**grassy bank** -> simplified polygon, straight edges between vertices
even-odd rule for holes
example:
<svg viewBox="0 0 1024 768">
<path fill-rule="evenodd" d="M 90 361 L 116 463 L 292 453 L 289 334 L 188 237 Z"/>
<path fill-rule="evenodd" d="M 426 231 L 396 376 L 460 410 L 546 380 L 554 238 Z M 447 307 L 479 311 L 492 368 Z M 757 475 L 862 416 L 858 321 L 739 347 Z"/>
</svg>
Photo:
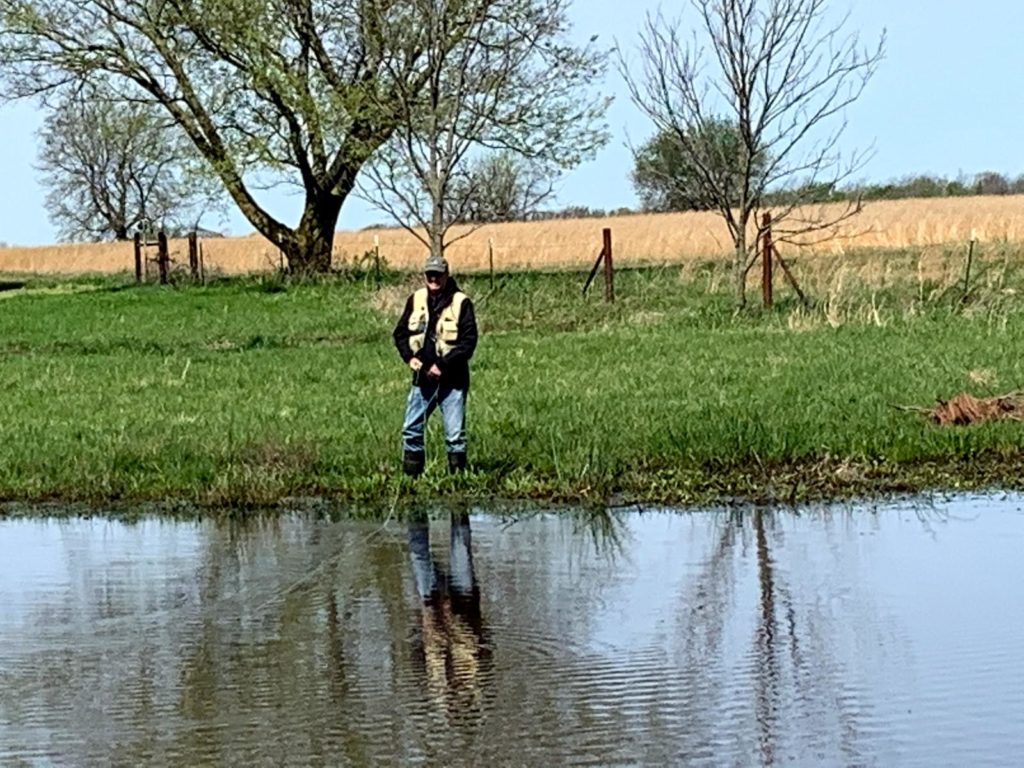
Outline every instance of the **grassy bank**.
<svg viewBox="0 0 1024 768">
<path fill-rule="evenodd" d="M 428 474 L 414 487 L 418 498 L 454 493 L 481 497 L 688 502 L 734 499 L 785 501 L 904 490 L 1019 486 L 1024 475 L 1024 425 L 1009 422 L 957 429 L 940 428 L 893 405 L 931 403 L 965 389 L 984 396 L 1024 387 L 1021 253 L 1007 249 L 982 255 L 966 302 L 958 283 L 960 256 L 949 253 L 949 269 L 924 276 L 915 252 L 875 253 L 845 260 L 834 272 L 802 272 L 819 305 L 807 310 L 784 293 L 772 312 L 733 313 L 722 266 L 713 263 L 620 272 L 614 308 L 602 304 L 598 287 L 583 300 L 581 274 L 501 274 L 493 291 L 486 276 L 466 276 L 461 283 L 476 300 L 482 332 L 469 408 L 471 474 L 452 479 L 445 474 L 439 422 L 430 423 Z M 400 476 L 398 436 L 409 379 L 390 344 L 390 329 L 415 278 L 391 275 L 382 286 L 358 275 L 314 284 L 291 284 L 272 277 L 231 280 L 200 287 L 135 287 L 125 276 L 64 284 L 27 279 L 23 289 L 0 291 L 0 500 L 98 503 L 179 500 L 206 505 L 262 505 L 310 495 L 385 507 L 413 492 Z"/>
</svg>

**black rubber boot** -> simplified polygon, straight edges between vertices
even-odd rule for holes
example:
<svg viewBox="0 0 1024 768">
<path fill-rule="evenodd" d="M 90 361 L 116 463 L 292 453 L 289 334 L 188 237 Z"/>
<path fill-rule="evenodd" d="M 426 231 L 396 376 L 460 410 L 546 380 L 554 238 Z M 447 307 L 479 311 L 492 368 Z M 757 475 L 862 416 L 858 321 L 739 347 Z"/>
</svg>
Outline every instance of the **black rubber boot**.
<svg viewBox="0 0 1024 768">
<path fill-rule="evenodd" d="M 448 453 L 448 461 L 449 473 L 453 474 L 464 471 L 467 465 L 467 458 L 466 453 Z"/>
<path fill-rule="evenodd" d="M 404 474 L 410 477 L 418 477 L 423 473 L 425 462 L 425 453 L 421 451 L 419 452 L 405 451 L 403 457 L 403 470 Z"/>
</svg>

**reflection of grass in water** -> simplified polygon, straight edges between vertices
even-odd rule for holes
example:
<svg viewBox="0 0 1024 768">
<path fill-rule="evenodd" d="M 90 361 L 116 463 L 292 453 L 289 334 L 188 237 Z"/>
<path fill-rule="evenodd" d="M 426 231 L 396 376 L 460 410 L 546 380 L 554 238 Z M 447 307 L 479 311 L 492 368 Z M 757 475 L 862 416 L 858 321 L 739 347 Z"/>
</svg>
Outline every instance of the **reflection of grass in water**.
<svg viewBox="0 0 1024 768">
<path fill-rule="evenodd" d="M 571 546 L 589 551 L 591 547 L 594 555 L 613 561 L 625 554 L 629 532 L 627 518 L 631 510 L 615 510 L 603 505 L 592 505 L 584 506 L 572 505 L 557 509 L 556 513 L 561 517 L 570 519 L 572 529 Z M 487 504 L 487 512 L 504 516 L 506 527 L 520 524 L 524 521 L 552 513 L 552 510 L 540 510 L 536 506 L 510 505 Z"/>
<path fill-rule="evenodd" d="M 493 292 L 485 276 L 462 280 L 478 307 L 482 333 L 469 404 L 471 463 L 477 471 L 451 479 L 445 469 L 438 424 L 430 428 L 428 469 L 413 498 L 482 497 L 625 503 L 632 499 L 691 503 L 727 499 L 793 500 L 863 492 L 1013 483 L 1024 463 L 1019 425 L 995 424 L 964 430 L 939 430 L 891 405 L 924 404 L 966 388 L 981 396 L 1017 388 L 1024 380 L 1020 355 L 1024 321 L 1015 292 L 1022 288 L 1017 251 L 981 249 L 967 301 L 956 279 L 963 255 L 951 251 L 933 255 L 946 271 L 918 267 L 930 254 L 903 252 L 859 257 L 818 276 L 798 257 L 793 269 L 818 303 L 802 308 L 781 285 L 778 305 L 771 313 L 731 311 L 728 280 L 720 263 L 623 271 L 617 276 L 618 304 L 608 308 L 596 293 L 581 299 L 582 275 L 501 274 Z M 108 278 L 88 293 L 24 294 L 7 299 L 0 317 L 3 399 L 0 403 L 0 497 L 24 500 L 136 501 L 171 498 L 208 504 L 256 505 L 321 494 L 385 507 L 412 487 L 399 477 L 398 432 L 409 380 L 390 344 L 396 289 L 350 278 L 295 283 L 254 278 L 188 288 L 137 287 Z"/>
<path fill-rule="evenodd" d="M 623 555 L 626 543 L 625 538 L 628 534 L 625 517 L 605 508 L 591 508 L 577 511 L 573 516 L 576 532 L 585 534 L 597 554 L 613 560 Z"/>
</svg>

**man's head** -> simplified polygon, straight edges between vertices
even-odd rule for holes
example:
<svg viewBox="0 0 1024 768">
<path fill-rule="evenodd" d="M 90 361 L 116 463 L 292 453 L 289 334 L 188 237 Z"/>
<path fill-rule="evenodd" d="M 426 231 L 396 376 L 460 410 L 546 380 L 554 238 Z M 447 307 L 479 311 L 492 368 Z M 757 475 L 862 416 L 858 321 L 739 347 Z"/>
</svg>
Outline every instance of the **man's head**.
<svg viewBox="0 0 1024 768">
<path fill-rule="evenodd" d="M 437 293 L 443 290 L 447 282 L 449 270 L 448 262 L 442 257 L 432 255 L 427 258 L 424 268 L 424 274 L 427 287 L 431 293 Z"/>
</svg>

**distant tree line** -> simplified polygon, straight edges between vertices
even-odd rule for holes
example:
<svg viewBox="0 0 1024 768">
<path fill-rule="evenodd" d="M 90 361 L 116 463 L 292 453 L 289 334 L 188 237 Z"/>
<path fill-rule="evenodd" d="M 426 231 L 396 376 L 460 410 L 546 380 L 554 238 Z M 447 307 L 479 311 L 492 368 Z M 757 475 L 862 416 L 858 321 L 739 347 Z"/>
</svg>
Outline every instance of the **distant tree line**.
<svg viewBox="0 0 1024 768">
<path fill-rule="evenodd" d="M 908 199 L 913 198 L 962 197 L 990 195 L 1013 195 L 1024 194 L 1024 175 L 1012 176 L 990 171 L 969 176 L 961 174 L 954 178 L 935 175 L 913 175 L 882 183 L 862 183 L 837 188 L 824 184 L 809 188 L 801 187 L 798 192 L 780 191 L 767 193 L 763 202 L 764 206 L 785 205 L 797 198 L 805 202 L 817 203 Z M 542 221 L 564 219 L 602 218 L 612 216 L 640 215 L 645 213 L 705 210 L 706 206 L 682 199 L 647 200 L 638 188 L 641 205 L 635 208 L 626 206 L 607 209 L 573 205 L 550 209 L 518 212 L 509 215 L 467 220 L 485 223 L 495 221 Z"/>
<path fill-rule="evenodd" d="M 882 183 L 860 183 L 839 187 L 823 184 L 812 187 L 802 187 L 795 192 L 787 191 L 770 192 L 765 197 L 765 205 L 787 205 L 797 195 L 806 202 L 816 203 L 891 200 L 918 198 L 963 197 L 975 196 L 1024 194 L 1024 175 L 1014 177 L 991 171 L 986 171 L 970 176 L 961 174 L 954 178 L 924 174 L 908 176 Z"/>
<path fill-rule="evenodd" d="M 913 198 L 953 197 L 1024 194 L 1024 175 L 1013 177 L 993 171 L 984 171 L 971 177 L 961 174 L 955 178 L 927 175 L 915 175 L 880 184 L 862 184 L 831 192 L 840 195 L 844 199 L 856 197 L 866 200 L 879 200 Z"/>
</svg>

